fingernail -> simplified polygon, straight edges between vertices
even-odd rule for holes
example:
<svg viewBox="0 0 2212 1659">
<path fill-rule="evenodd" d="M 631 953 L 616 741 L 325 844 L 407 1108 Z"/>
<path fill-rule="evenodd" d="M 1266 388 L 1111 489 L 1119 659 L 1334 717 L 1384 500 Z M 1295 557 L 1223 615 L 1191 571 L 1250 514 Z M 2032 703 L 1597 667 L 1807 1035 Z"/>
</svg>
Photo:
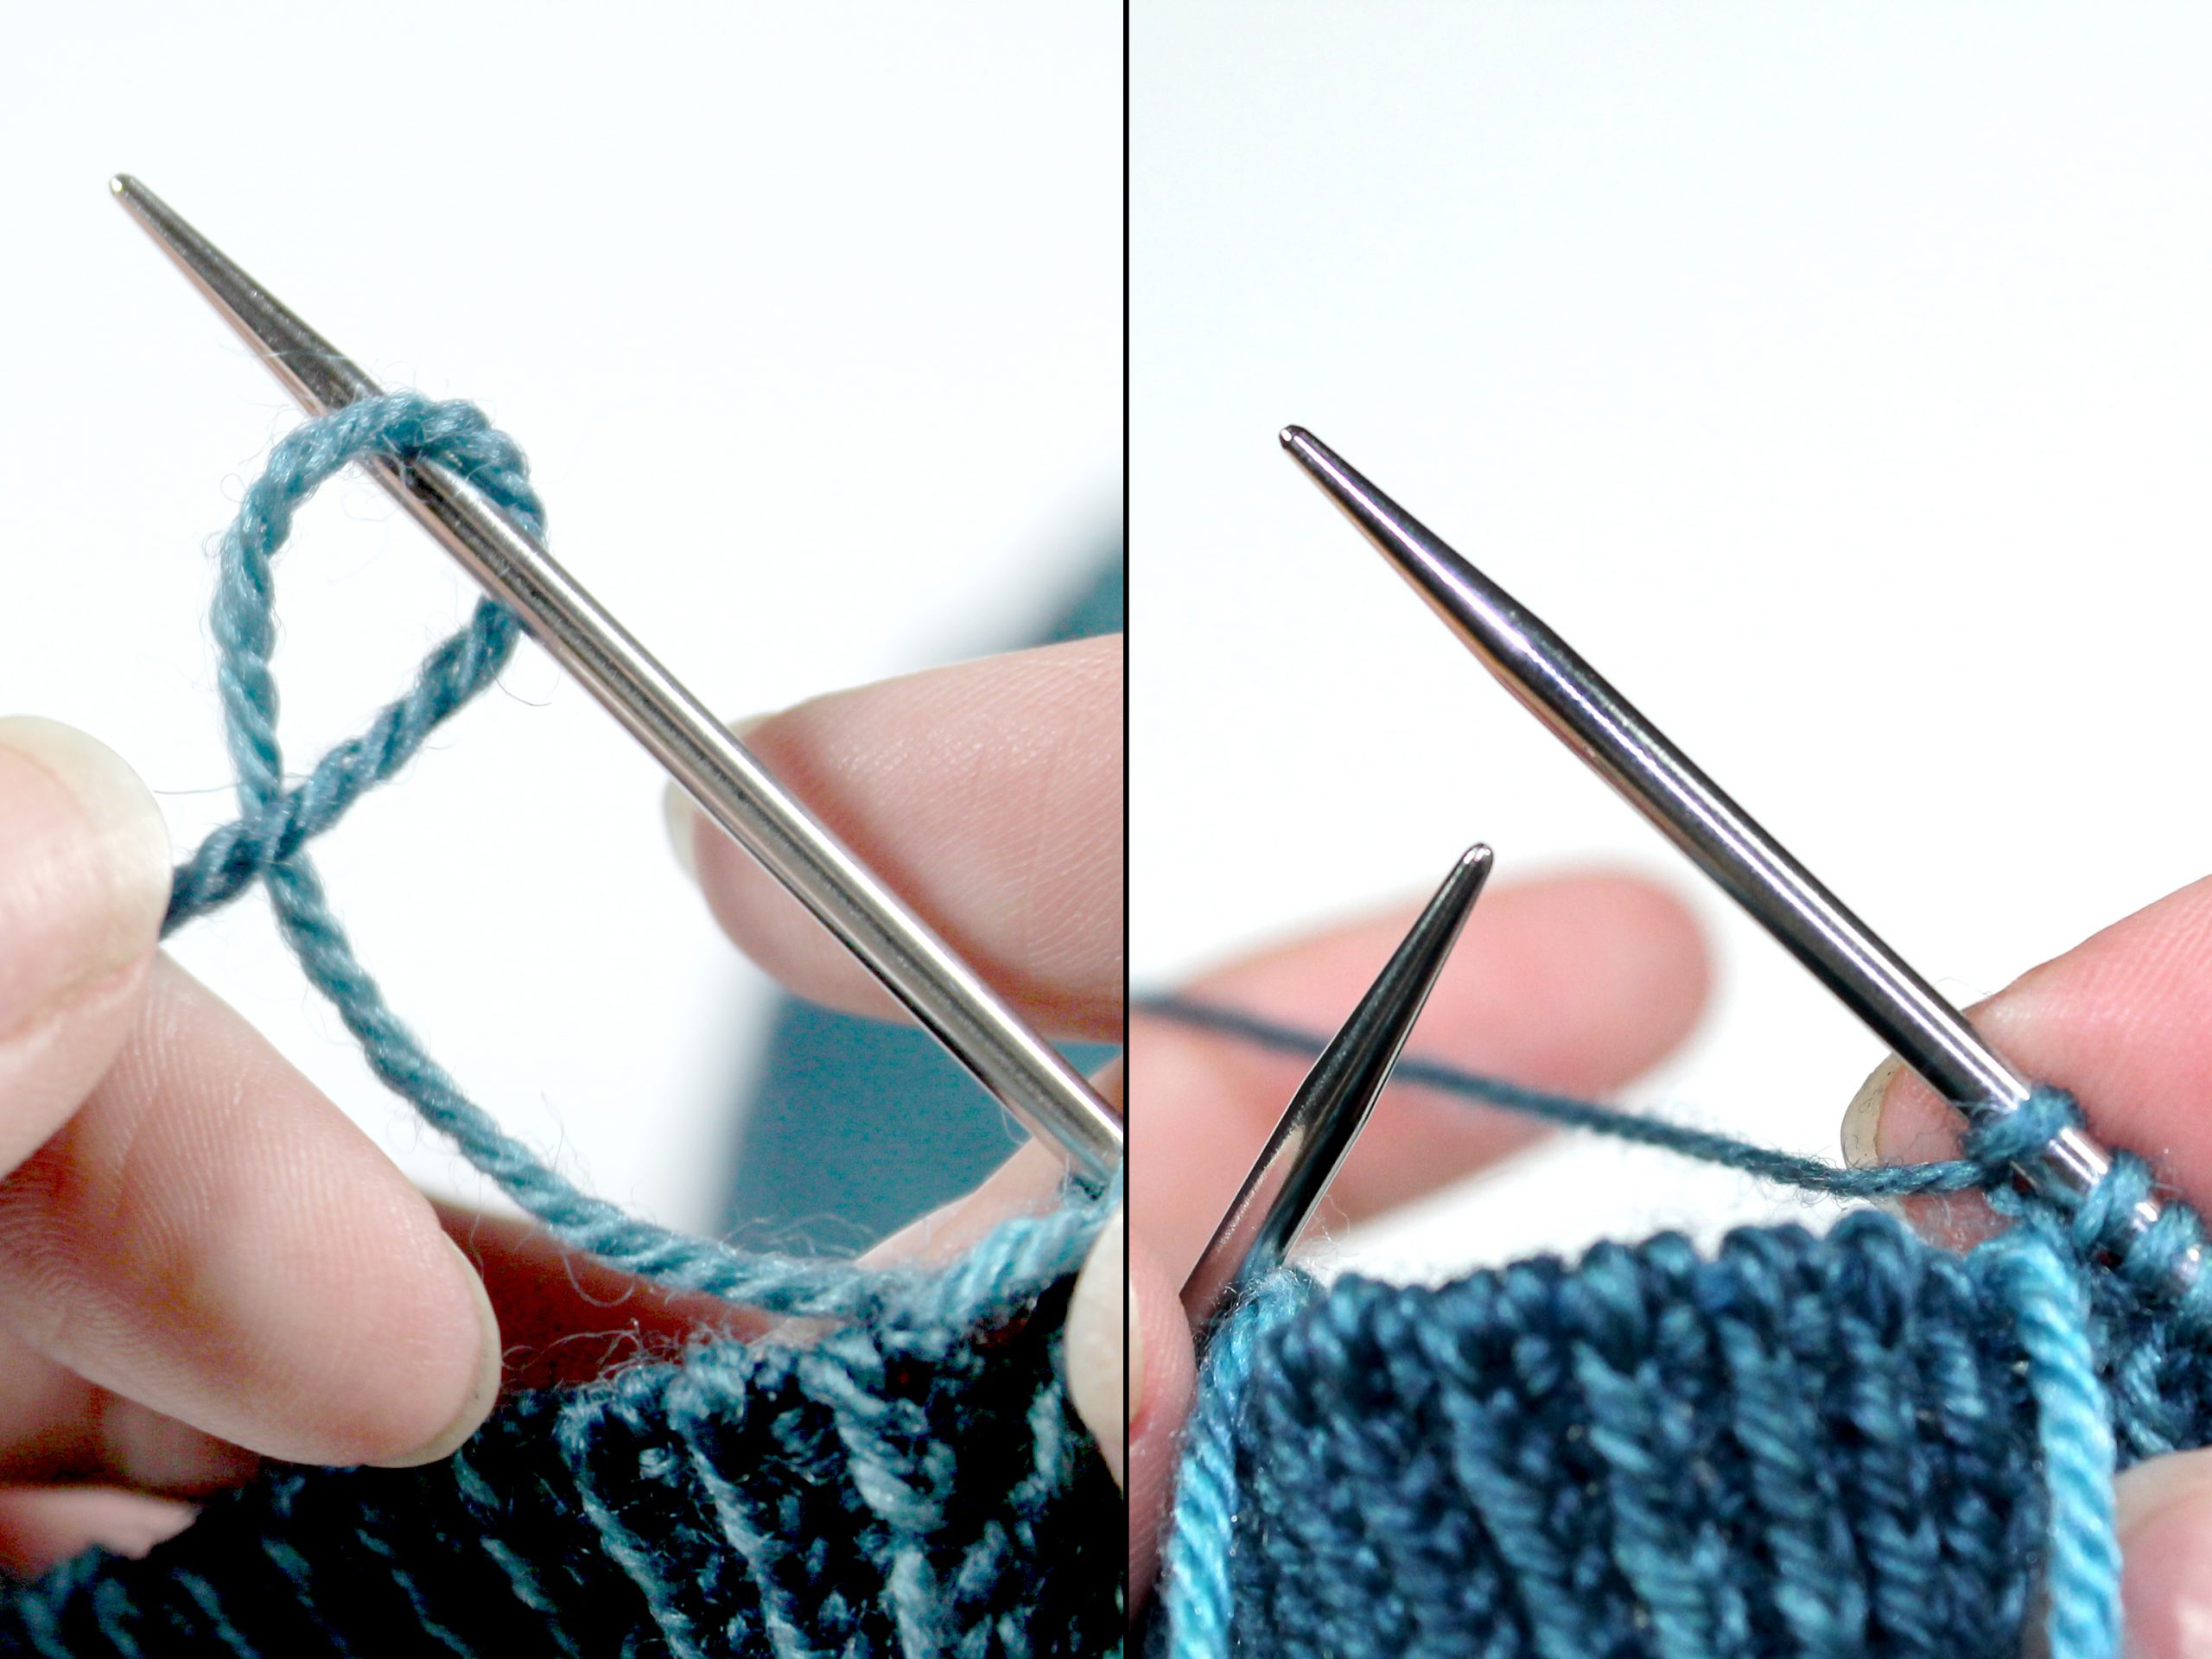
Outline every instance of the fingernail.
<svg viewBox="0 0 2212 1659">
<path fill-rule="evenodd" d="M 696 885 L 697 879 L 697 838 L 702 818 L 697 807 L 682 786 L 671 780 L 664 787 L 663 799 L 664 821 L 672 852 L 680 868 Z M 726 723 L 728 731 L 741 740 L 771 716 L 763 714 Z"/>
<path fill-rule="evenodd" d="M 1900 1058 L 1891 1055 L 1872 1071 L 1853 1096 L 1845 1112 L 1840 1129 L 1841 1152 L 1845 1164 L 1851 1168 L 1869 1168 L 1882 1162 L 1878 1149 L 1882 1103 L 1891 1083 L 1904 1066 Z"/>
<path fill-rule="evenodd" d="M 696 809 L 684 791 L 671 780 L 664 788 L 663 804 L 664 820 L 671 846 L 677 864 L 686 877 L 696 884 L 697 880 L 696 856 L 696 834 L 701 819 Z"/>
<path fill-rule="evenodd" d="M 0 1032 L 11 1029 L 79 984 L 105 977 L 149 951 L 156 941 L 168 893 L 170 847 L 159 809 L 135 772 L 109 748 L 73 728 L 41 717 L 0 717 L 0 928 L 6 931 L 9 949 L 0 954 Z"/>
<path fill-rule="evenodd" d="M 441 1460 L 458 1450 L 476 1432 L 496 1405 L 502 1379 L 504 1345 L 497 1318 L 478 1271 L 450 1238 L 445 1241 L 474 1301 L 480 1338 L 478 1368 L 471 1391 L 462 1408 L 437 1435 L 410 1453 L 392 1458 L 370 1460 L 375 1466 L 402 1469 Z"/>
<path fill-rule="evenodd" d="M 1070 1400 L 1098 1445 L 1117 1483 L 1123 1478 L 1128 1425 L 1139 1408 L 1142 1372 L 1141 1343 L 1134 1306 L 1127 1292 L 1124 1213 L 1117 1208 L 1094 1243 L 1072 1293 L 1066 1325 L 1065 1363 Z"/>
<path fill-rule="evenodd" d="M 2120 1475 L 2115 1487 L 2116 1527 L 2123 1554 L 2127 1659 L 2200 1659 L 2212 1649 L 2212 1587 L 2202 1568 L 2212 1556 L 2212 1452 L 2195 1450 L 2151 1459 Z"/>
</svg>

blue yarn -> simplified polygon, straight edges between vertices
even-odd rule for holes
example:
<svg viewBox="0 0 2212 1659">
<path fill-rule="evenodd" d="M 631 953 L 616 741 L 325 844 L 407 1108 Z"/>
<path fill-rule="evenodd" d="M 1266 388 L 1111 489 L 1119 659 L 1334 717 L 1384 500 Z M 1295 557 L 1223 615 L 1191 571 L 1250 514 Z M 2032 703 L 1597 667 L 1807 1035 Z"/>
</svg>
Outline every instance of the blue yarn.
<svg viewBox="0 0 2212 1659">
<path fill-rule="evenodd" d="M 1987 1247 L 1999 1268 L 1998 1287 L 2014 1311 L 2037 1402 L 2037 1428 L 2050 1507 L 2047 1563 L 2050 1651 L 2055 1656 L 2107 1656 L 2119 1653 L 2121 1624 L 2120 1554 L 2114 1531 L 2113 1482 L 2118 1463 L 2110 1410 L 2088 1336 L 2088 1306 L 2078 1262 L 2035 1227 L 2022 1227 Z"/>
<path fill-rule="evenodd" d="M 1163 1563 L 1175 1606 L 1170 1648 L 1173 1659 L 1203 1659 L 1205 1655 L 1227 1652 L 1233 1611 L 1233 1592 L 1227 1574 L 1228 1552 L 1218 1545 L 1236 1524 L 1237 1434 L 1255 1354 L 1262 1339 L 1313 1298 L 1318 1287 L 1294 1269 L 1269 1276 L 1224 1319 L 1206 1355 L 1203 1386 L 1185 1427 L 1173 1524 Z"/>
<path fill-rule="evenodd" d="M 1224 1317 L 1208 1350 L 1164 1558 L 1162 1645 L 1176 1659 L 1230 1655 L 1655 1656 L 2014 1656 L 2040 1592 L 2052 1659 L 2117 1659 L 2122 1630 L 2112 1482 L 2120 1466 L 2212 1439 L 2212 1362 L 2206 1286 L 2174 1294 L 2171 1268 L 2203 1237 L 2196 1216 L 2170 1198 L 2161 1224 L 2138 1239 L 2128 1220 L 2153 1177 L 2132 1154 L 2079 1203 L 2031 1196 L 2013 1174 L 2081 1114 L 2064 1093 L 2039 1088 L 2024 1110 L 1967 1135 L 1963 1158 L 1897 1170 L 1847 1171 L 1427 1061 L 1402 1062 L 1398 1077 L 1546 1121 L 1628 1138 L 1839 1198 L 1981 1192 L 2015 1226 L 1960 1258 L 1930 1246 L 1885 1213 L 1853 1212 L 1822 1237 L 1794 1226 L 1737 1229 L 1709 1258 L 1676 1235 L 1594 1249 L 1574 1266 L 1546 1256 L 1433 1288 L 1282 1274 Z M 1154 1015 L 1310 1058 L 1322 1039 L 1230 1008 L 1166 997 L 1140 1004 Z"/>
<path fill-rule="evenodd" d="M 212 626 L 219 651 L 219 688 L 242 810 L 240 821 L 214 833 L 175 872 L 165 933 L 235 896 L 257 878 L 267 887 L 282 931 L 313 984 L 329 1000 L 378 1077 L 452 1141 L 465 1157 L 566 1244 L 642 1277 L 785 1314 L 853 1317 L 881 1314 L 919 1296 L 923 1318 L 944 1318 L 942 1290 L 915 1272 L 742 1251 L 645 1223 L 568 1183 L 465 1096 L 392 1012 L 353 952 L 303 849 L 307 839 L 332 827 L 367 788 L 392 776 L 442 722 L 490 683 L 512 652 L 518 626 L 493 601 L 480 601 L 468 625 L 433 651 L 406 694 L 384 708 L 365 734 L 332 748 L 296 789 L 284 787 L 277 691 L 270 661 L 275 641 L 273 560 L 300 505 L 347 463 L 372 454 L 441 462 L 465 476 L 533 535 L 543 535 L 543 512 L 519 449 L 472 406 L 401 392 L 356 404 L 302 426 L 276 445 L 222 541 Z M 1027 1298 L 1063 1267 L 1048 1247 L 1032 1260 L 994 1263 L 988 1274 L 954 1268 L 966 1294 L 990 1292 L 975 1318 Z"/>
<path fill-rule="evenodd" d="M 1869 1198 L 1951 1193 L 1988 1187 L 1995 1179 L 1984 1163 L 1969 1159 L 1900 1167 L 1845 1169 L 1711 1133 L 1411 1057 L 1400 1060 L 1392 1077 L 1562 1127 L 1594 1132 L 1739 1170 L 1782 1184 L 1830 1196 Z M 1182 998 L 1159 996 L 1138 1000 L 1138 1011 L 1309 1059 L 1319 1056 L 1322 1043 L 1311 1033 L 1243 1011 Z M 2031 1130 L 2042 1128 L 2068 1109 L 2047 1092 L 2020 1119 Z M 2032 1142 L 2049 1137 L 2047 1128 Z"/>
<path fill-rule="evenodd" d="M 347 462 L 373 454 L 458 469 L 534 535 L 543 518 L 519 449 L 472 407 L 398 392 L 307 423 L 276 445 L 223 539 L 213 616 L 222 706 L 243 812 L 176 869 L 164 933 L 263 883 L 285 938 L 384 1080 L 565 1243 L 641 1276 L 825 1324 L 814 1340 L 705 1341 L 578 1387 L 515 1395 L 449 1460 L 407 1471 L 273 1468 L 139 1561 L 92 1551 L 0 1599 L 0 1652 L 73 1657 L 334 1654 L 488 1656 L 522 1652 L 713 1659 L 938 1654 L 1028 1659 L 1120 1651 L 1119 1497 L 1066 1403 L 1059 1332 L 1074 1273 L 1119 1191 L 1071 1190 L 1053 1212 L 1002 1222 L 950 1267 L 925 1271 L 748 1253 L 645 1223 L 577 1190 L 497 1126 L 421 1048 L 354 956 L 304 849 L 496 676 L 515 646 L 517 622 L 490 601 L 428 658 L 406 692 L 288 787 L 276 727 L 273 562 L 300 505 Z"/>
</svg>

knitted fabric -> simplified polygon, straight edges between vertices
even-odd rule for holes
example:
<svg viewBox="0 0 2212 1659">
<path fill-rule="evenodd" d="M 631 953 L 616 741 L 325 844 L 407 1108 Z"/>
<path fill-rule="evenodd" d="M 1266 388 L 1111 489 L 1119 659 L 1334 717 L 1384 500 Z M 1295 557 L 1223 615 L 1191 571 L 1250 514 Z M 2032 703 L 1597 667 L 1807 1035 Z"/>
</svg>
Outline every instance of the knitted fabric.
<svg viewBox="0 0 2212 1659">
<path fill-rule="evenodd" d="M 1792 1656 L 2015 1659 L 2032 1624 L 2056 1659 L 2117 1659 L 2120 1631 L 2112 1477 L 2139 1459 L 2212 1441 L 2212 1287 L 2174 1292 L 2176 1266 L 2202 1238 L 2194 1215 L 2170 1200 L 2158 1226 L 2137 1238 L 2126 1217 L 2152 1185 L 2148 1168 L 2127 1154 L 2087 1201 L 2064 1206 L 2021 1192 L 2008 1173 L 2080 1115 L 2065 1096 L 2039 1090 L 2024 1110 L 1970 1135 L 1961 1160 L 1885 1171 L 1843 1171 L 1424 1062 L 1399 1073 L 1484 1103 L 1649 1142 L 1843 1197 L 1983 1191 L 2012 1228 L 1961 1256 L 1929 1245 L 1885 1212 L 1856 1211 L 1821 1236 L 1794 1225 L 1738 1229 L 1708 1257 L 1677 1235 L 1594 1248 L 1576 1264 L 1546 1256 L 1433 1287 L 1278 1274 L 1212 1331 L 1166 1543 L 1160 1645 L 1179 1659 L 1236 1654 L 1656 1659 Z M 1166 1001 L 1153 1011 L 1288 1052 L 1318 1052 L 1318 1039 L 1235 1012 Z"/>
<path fill-rule="evenodd" d="M 553 1655 L 720 1659 L 724 1656 L 1075 1656 L 1119 1651 L 1121 1552 L 1118 1494 L 1066 1404 L 1058 1334 L 1072 1275 L 1115 1194 L 1071 1191 L 1054 1213 L 1004 1222 L 957 1263 L 934 1272 L 748 1253 L 649 1224 L 579 1192 L 496 1126 L 421 1049 L 354 957 L 303 849 L 496 675 L 514 646 L 518 624 L 491 601 L 429 656 L 407 693 L 289 786 L 276 730 L 272 561 L 298 505 L 350 460 L 375 453 L 461 471 L 532 534 L 543 526 L 520 452 L 472 408 L 399 393 L 305 423 L 277 445 L 224 539 L 213 619 L 223 707 L 244 811 L 175 873 L 169 929 L 262 882 L 308 978 L 330 998 L 377 1074 L 564 1243 L 646 1278 L 818 1322 L 804 1338 L 712 1342 L 578 1386 L 515 1396 L 451 1459 L 408 1471 L 279 1468 L 210 1504 L 187 1531 L 136 1561 L 94 1551 L 0 1599 L 0 1652 L 60 1656 Z"/>
</svg>

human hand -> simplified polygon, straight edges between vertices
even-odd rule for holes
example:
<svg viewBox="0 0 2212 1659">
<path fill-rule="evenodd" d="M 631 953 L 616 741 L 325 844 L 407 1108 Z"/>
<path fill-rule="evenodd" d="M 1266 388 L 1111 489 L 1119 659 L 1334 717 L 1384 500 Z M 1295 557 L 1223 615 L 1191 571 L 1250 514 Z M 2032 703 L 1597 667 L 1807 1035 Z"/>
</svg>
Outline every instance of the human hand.
<svg viewBox="0 0 2212 1659">
<path fill-rule="evenodd" d="M 448 1240 L 431 1206 L 360 1131 L 224 1004 L 156 950 L 168 887 L 169 845 L 156 804 L 124 763 L 86 736 L 48 721 L 0 720 L 0 1563 L 27 1571 L 95 1538 L 130 1548 L 175 1527 L 185 1511 L 157 1497 L 192 1496 L 245 1477 L 261 1454 L 306 1462 L 404 1465 L 443 1456 L 477 1426 L 499 1385 L 499 1333 L 477 1275 Z"/>
<path fill-rule="evenodd" d="M 2212 1211 L 2212 1126 L 2201 1108 L 2212 1087 L 2212 1033 L 2203 1013 L 2212 996 L 2212 878 L 2164 898 L 2030 972 L 1972 1012 L 1975 1026 L 2025 1074 L 2075 1093 L 2101 1142 L 2141 1152 L 2171 1187 L 2201 1211 Z M 2117 1484 L 2118 1524 L 2124 1560 L 2123 1592 L 2130 1659 L 2200 1659 L 2212 1629 L 2212 1450 L 2152 1458 L 2120 1475 Z M 1852 1103 L 1844 1124 L 1845 1158 L 1855 1165 L 1919 1162 L 1958 1155 L 1958 1119 L 1920 1080 L 1892 1061 L 1878 1069 Z M 1955 1244 L 1995 1224 L 1977 1205 L 1906 1205 L 1907 1217 L 1927 1236 Z"/>
<path fill-rule="evenodd" d="M 0 1567 L 30 1573 L 96 1541 L 135 1551 L 183 1523 L 188 1499 L 245 1478 L 265 1456 L 306 1463 L 406 1465 L 444 1457 L 476 1429 L 500 1389 L 583 1380 L 641 1351 L 669 1351 L 704 1325 L 750 1335 L 762 1321 L 709 1298 L 664 1290 L 569 1255 L 532 1224 L 429 1202 L 357 1128 L 235 1014 L 156 950 L 170 852 L 156 806 L 123 761 L 81 734 L 42 721 L 0 721 Z M 971 664 L 814 702 L 757 725 L 749 741 L 1042 1028 L 1062 1036 L 1118 1035 L 1121 958 L 1121 650 L 1113 639 Z M 874 984 L 736 849 L 711 835 L 698 848 L 700 884 L 727 928 L 797 989 L 849 1008 L 882 1010 Z M 1050 1201 L 1060 1169 L 1048 1149 L 1030 1147 L 963 1204 L 891 1241 L 877 1254 L 941 1259 L 1018 1207 Z M 1071 1343 L 1072 1389 L 1119 1466 L 1120 1296 L 1101 1293 L 1103 1239 L 1070 1318 L 1109 1333 Z"/>
<path fill-rule="evenodd" d="M 1492 885 L 1428 1000 L 1414 1042 L 1422 1055 L 1535 1085 L 1587 1096 L 1616 1089 L 1674 1048 L 1693 1025 L 1705 997 L 1708 967 L 1696 925 L 1677 901 L 1645 882 L 1589 874 Z M 1177 1292 L 1303 1075 L 1302 1062 L 1139 1014 L 1132 1020 L 1129 1050 L 1133 1166 L 1129 1261 L 1135 1399 L 1129 1433 L 1130 1586 L 1141 1599 L 1155 1572 L 1158 1535 L 1173 1483 L 1176 1440 L 1191 1402 L 1194 1361 Z M 1464 1102 L 1401 1084 L 1389 1089 L 1329 1194 L 1334 1211 L 1354 1220 L 1406 1202 L 1507 1155 L 1541 1132 L 1525 1119 L 1468 1109 Z M 1414 906 L 1308 937 L 1207 976 L 1191 994 L 1314 1031 L 1332 1031 L 1351 1011 L 1411 924 Z"/>
</svg>

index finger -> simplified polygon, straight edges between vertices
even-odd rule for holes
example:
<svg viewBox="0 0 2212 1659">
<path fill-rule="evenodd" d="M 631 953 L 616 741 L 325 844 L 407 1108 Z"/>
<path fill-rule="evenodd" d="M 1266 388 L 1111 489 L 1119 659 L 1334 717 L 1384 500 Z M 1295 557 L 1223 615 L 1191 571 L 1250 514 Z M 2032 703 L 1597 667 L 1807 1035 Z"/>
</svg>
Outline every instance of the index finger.
<svg viewBox="0 0 2212 1659">
<path fill-rule="evenodd" d="M 1666 891 L 1631 877 L 1592 872 L 1494 884 L 1431 993 L 1411 1052 L 1529 1084 L 1585 1094 L 1610 1090 L 1649 1068 L 1685 1037 L 1704 1002 L 1709 968 L 1694 918 Z M 1132 1211 L 1136 1230 L 1164 1268 L 1179 1274 L 1194 1262 L 1310 1063 L 1138 1013 L 1131 1036 Z M 1354 1218 L 1405 1202 L 1501 1158 L 1541 1133 L 1529 1122 L 1405 1083 L 1394 1084 L 1331 1189 L 1330 1203 Z M 1411 908 L 1340 926 L 1216 971 L 1194 988 L 1202 997 L 1325 1034 L 1347 1014 L 1411 921 Z"/>
<path fill-rule="evenodd" d="M 1122 652 L 1119 635 L 990 657 L 820 697 L 737 728 L 766 765 L 1016 1007 L 1052 1037 L 1119 1040 L 1122 986 Z M 901 1012 L 849 954 L 736 844 L 682 802 L 671 807 L 671 827 L 719 923 L 741 947 L 797 994 L 836 1007 L 890 1019 Z"/>
</svg>

